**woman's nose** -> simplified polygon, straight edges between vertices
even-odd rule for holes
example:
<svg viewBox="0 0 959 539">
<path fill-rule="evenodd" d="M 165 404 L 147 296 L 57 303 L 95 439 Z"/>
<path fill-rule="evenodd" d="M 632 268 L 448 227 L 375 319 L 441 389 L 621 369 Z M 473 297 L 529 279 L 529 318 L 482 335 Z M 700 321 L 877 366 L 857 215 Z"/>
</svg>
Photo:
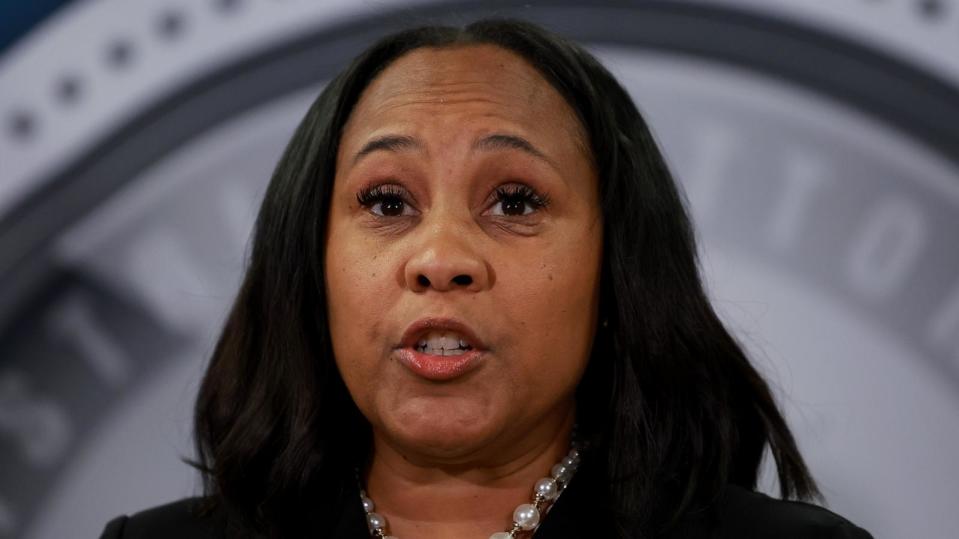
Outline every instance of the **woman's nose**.
<svg viewBox="0 0 959 539">
<path fill-rule="evenodd" d="M 441 291 L 460 289 L 473 292 L 483 290 L 490 285 L 490 272 L 485 261 L 470 245 L 464 237 L 451 230 L 436 230 L 420 244 L 418 251 L 409 259 L 405 269 L 405 279 L 409 289 L 418 292 L 424 292 L 430 289 Z"/>
</svg>

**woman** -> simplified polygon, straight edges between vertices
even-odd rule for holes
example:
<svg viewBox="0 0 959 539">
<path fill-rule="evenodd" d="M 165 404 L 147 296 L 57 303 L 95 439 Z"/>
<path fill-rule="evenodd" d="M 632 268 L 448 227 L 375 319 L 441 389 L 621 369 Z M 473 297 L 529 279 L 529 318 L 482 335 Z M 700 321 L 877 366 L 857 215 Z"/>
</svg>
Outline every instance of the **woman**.
<svg viewBox="0 0 959 539">
<path fill-rule="evenodd" d="M 537 537 L 870 537 L 835 513 L 802 501 L 781 501 L 753 492 L 765 447 L 775 458 L 782 498 L 807 501 L 820 495 L 766 384 L 715 315 L 700 285 L 692 231 L 677 188 L 643 120 L 625 91 L 596 60 L 579 47 L 528 23 L 490 19 L 460 29 L 429 27 L 391 35 L 372 46 L 324 90 L 296 131 L 274 173 L 258 217 L 250 266 L 205 375 L 196 407 L 196 441 L 207 494 L 109 522 L 103 537 L 323 537 L 476 538 Z"/>
</svg>

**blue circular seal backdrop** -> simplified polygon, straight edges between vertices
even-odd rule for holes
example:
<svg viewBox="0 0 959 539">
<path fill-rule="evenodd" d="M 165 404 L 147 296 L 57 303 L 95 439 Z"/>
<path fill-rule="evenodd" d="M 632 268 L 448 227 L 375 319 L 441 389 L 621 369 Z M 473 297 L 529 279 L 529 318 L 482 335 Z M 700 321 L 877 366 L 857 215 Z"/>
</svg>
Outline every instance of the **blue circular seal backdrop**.
<svg viewBox="0 0 959 539">
<path fill-rule="evenodd" d="M 703 270 L 712 300 L 776 391 L 831 507 L 881 537 L 947 537 L 959 527 L 954 501 L 959 492 L 959 310 L 959 4 L 945 0 L 812 3 L 799 1 L 539 2 L 378 2 L 91 0 L 39 5 L 17 28 L 0 27 L 0 199 L 0 538 L 95 537 L 109 517 L 197 493 L 196 476 L 179 458 L 191 456 L 190 413 L 198 381 L 241 277 L 257 205 L 284 143 L 324 83 L 370 42 L 391 30 L 427 22 L 461 24 L 488 15 L 518 16 L 544 25 L 586 45 L 619 77 L 642 109 L 688 197 L 701 242 Z M 766 468 L 761 489 L 774 493 L 776 484 Z"/>
</svg>

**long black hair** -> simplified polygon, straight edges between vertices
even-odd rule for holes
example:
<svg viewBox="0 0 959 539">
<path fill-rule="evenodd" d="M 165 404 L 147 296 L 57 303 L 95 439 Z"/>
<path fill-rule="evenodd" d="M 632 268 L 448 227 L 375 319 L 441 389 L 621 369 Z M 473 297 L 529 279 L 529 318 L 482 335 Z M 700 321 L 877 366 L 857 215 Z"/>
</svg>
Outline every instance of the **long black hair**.
<svg viewBox="0 0 959 539">
<path fill-rule="evenodd" d="M 195 406 L 195 440 L 206 493 L 226 510 L 238 527 L 267 536 L 291 535 L 306 527 L 308 518 L 323 519 L 347 492 L 345 474 L 370 447 L 369 426 L 352 401 L 334 363 L 327 319 L 323 264 L 327 221 L 338 145 L 343 128 L 362 91 L 389 63 L 417 48 L 491 43 L 511 51 L 532 64 L 566 99 L 585 128 L 598 172 L 604 226 L 600 313 L 607 323 L 597 334 L 587 370 L 577 390 L 578 421 L 602 462 L 617 527 L 653 535 L 667 528 L 684 514 L 715 499 L 727 483 L 754 489 L 766 447 L 775 460 L 782 498 L 822 498 L 768 387 L 713 310 L 701 285 L 694 236 L 682 197 L 647 126 L 628 94 L 605 68 L 581 47 L 528 22 L 498 19 L 478 21 L 463 28 L 431 26 L 400 32 L 377 41 L 326 87 L 300 123 L 275 169 L 256 221 L 252 251 L 245 276 L 214 351 Z"/>
</svg>

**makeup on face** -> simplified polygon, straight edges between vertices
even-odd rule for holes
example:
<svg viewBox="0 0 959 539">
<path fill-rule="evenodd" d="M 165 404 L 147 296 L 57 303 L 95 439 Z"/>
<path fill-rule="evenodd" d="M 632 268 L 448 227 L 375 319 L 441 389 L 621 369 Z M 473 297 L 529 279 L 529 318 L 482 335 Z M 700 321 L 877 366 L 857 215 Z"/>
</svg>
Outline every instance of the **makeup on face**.
<svg viewBox="0 0 959 539">
<path fill-rule="evenodd" d="M 330 327 L 336 364 L 352 397 L 373 428 L 374 436 L 402 445 L 408 453 L 476 455 L 491 440 L 520 439 L 545 426 L 568 420 L 575 387 L 589 359 L 598 306 L 602 225 L 597 180 L 592 161 L 583 151 L 582 126 L 561 95 L 520 57 L 494 46 L 472 46 L 446 49 L 419 49 L 402 56 L 384 70 L 361 95 L 342 134 L 330 212 L 325 263 Z M 488 448 L 492 456 L 505 449 Z"/>
</svg>

